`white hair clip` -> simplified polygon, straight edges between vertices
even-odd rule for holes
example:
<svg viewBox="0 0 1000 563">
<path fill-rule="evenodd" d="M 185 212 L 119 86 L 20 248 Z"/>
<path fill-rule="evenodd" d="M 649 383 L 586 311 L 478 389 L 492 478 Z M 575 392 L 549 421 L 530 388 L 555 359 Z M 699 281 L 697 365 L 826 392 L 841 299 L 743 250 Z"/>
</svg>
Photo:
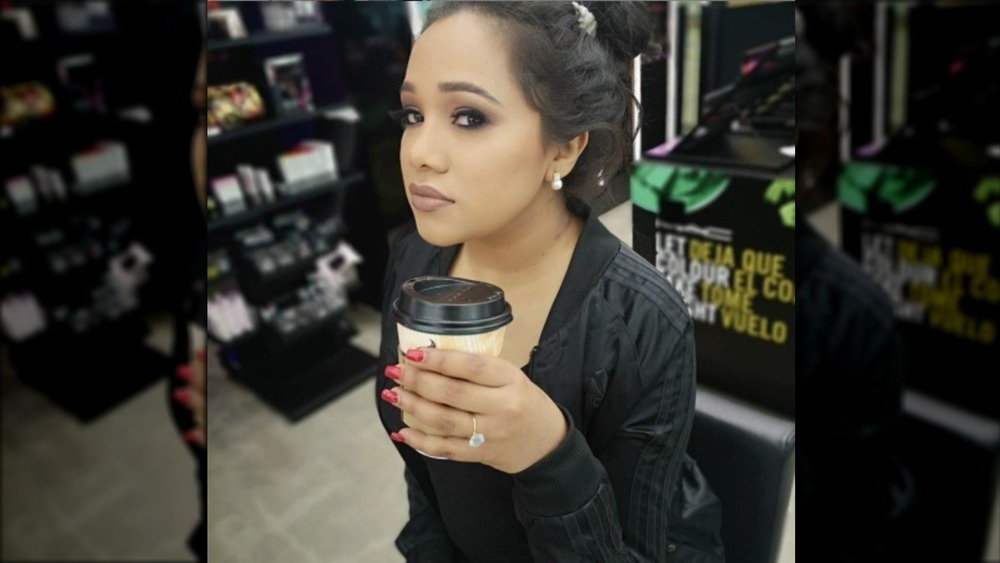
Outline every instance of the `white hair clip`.
<svg viewBox="0 0 1000 563">
<path fill-rule="evenodd" d="M 572 3 L 578 15 L 578 22 L 581 29 L 590 36 L 594 37 L 596 34 L 596 19 L 590 10 L 586 7 L 579 3 L 574 1 Z"/>
</svg>

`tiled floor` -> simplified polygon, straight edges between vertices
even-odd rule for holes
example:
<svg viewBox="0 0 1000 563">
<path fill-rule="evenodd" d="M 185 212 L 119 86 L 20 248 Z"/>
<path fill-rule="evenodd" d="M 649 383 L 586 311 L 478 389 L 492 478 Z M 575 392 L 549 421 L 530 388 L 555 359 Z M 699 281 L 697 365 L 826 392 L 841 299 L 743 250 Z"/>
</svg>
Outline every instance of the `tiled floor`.
<svg viewBox="0 0 1000 563">
<path fill-rule="evenodd" d="M 2 561 L 193 561 L 185 542 L 197 522 L 198 504 L 194 462 L 173 426 L 166 400 L 165 381 L 153 385 L 111 412 L 85 426 L 54 406 L 46 397 L 20 384 L 5 361 L 2 367 L 2 553 Z M 157 321 L 149 344 L 164 350 L 170 343 L 164 320 Z"/>
<path fill-rule="evenodd" d="M 209 521 L 210 525 L 209 554 L 210 561 L 247 563 L 279 561 L 357 563 L 402 561 L 392 544 L 395 532 L 402 528 L 406 518 L 406 501 L 402 462 L 382 430 L 374 406 L 374 380 L 369 380 L 294 426 L 226 377 L 210 352 L 209 379 Z M 378 353 L 378 313 L 360 305 L 350 315 L 361 333 L 352 343 L 370 353 Z"/>
</svg>

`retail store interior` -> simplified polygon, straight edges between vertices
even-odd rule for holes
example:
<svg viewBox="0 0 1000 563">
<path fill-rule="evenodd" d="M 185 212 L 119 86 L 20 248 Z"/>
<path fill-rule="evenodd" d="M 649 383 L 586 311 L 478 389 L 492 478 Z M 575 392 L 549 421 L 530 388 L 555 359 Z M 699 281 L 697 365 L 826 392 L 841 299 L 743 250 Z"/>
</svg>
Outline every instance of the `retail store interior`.
<svg viewBox="0 0 1000 563">
<path fill-rule="evenodd" d="M 399 173 L 400 128 L 386 113 L 396 105 L 410 50 L 426 16 L 427 2 L 221 2 L 144 11 L 115 4 L 71 13 L 49 7 L 0 6 L 0 50 L 15 45 L 25 60 L 0 62 L 0 86 L 23 85 L 42 98 L 55 92 L 59 118 L 75 123 L 72 135 L 52 135 L 42 114 L 3 114 L 0 155 L 16 146 L 31 158 L 0 158 L 0 291 L 4 312 L 0 341 L 2 416 L 2 561 L 197 561 L 188 544 L 201 510 L 198 467 L 172 402 L 178 325 L 206 348 L 208 558 L 220 562 L 384 563 L 405 561 L 393 542 L 408 520 L 404 465 L 375 411 L 383 278 L 393 235 L 412 218 Z M 907 356 L 901 411 L 901 530 L 913 535 L 890 553 L 913 554 L 918 538 L 951 545 L 953 560 L 1000 561 L 1000 420 L 997 378 L 968 366 L 997 364 L 999 311 L 998 250 L 1000 138 L 982 124 L 996 122 L 998 44 L 996 7 L 870 4 L 851 8 L 850 42 L 825 12 L 797 11 L 793 2 L 646 2 L 658 47 L 636 60 L 633 76 L 644 110 L 632 169 L 612 179 L 592 207 L 609 230 L 675 282 L 661 239 L 699 222 L 691 237 L 724 237 L 738 247 L 775 257 L 777 282 L 796 283 L 796 216 L 892 296 L 893 279 L 871 253 L 879 241 L 931 248 L 982 266 L 984 299 L 957 302 L 965 328 L 943 329 L 924 320 L 902 296 L 893 302 Z M 694 293 L 687 304 L 697 322 L 699 385 L 748 422 L 747 435 L 761 444 L 736 471 L 763 471 L 770 484 L 748 495 L 761 506 L 732 515 L 751 531 L 723 527 L 728 562 L 795 562 L 797 526 L 796 438 L 808 435 L 796 371 L 796 301 L 788 295 L 744 313 L 766 319 L 759 331 L 729 329 Z M 795 51 L 809 40 L 831 70 L 833 159 L 805 190 L 796 115 L 802 116 L 802 62 Z M 207 91 L 207 202 L 200 216 L 191 168 L 191 133 L 206 110 L 189 100 L 203 39 Z M 206 255 L 203 310 L 178 322 L 177 291 L 195 248 Z M 724 501 L 742 511 L 740 481 L 719 465 L 703 468 Z M 145 49 L 158 41 L 179 47 L 139 71 L 117 59 L 126 48 Z M 935 346 L 970 360 L 943 378 Z M 709 461 L 717 452 L 703 443 L 696 418 L 692 440 Z M 925 536 L 944 513 L 948 540 Z M 173 140 L 177 150 L 151 151 L 145 140 Z M 176 231 L 179 224 L 196 224 L 205 234 Z M 926 37 L 954 37 L 932 50 Z M 171 84 L 149 94 L 142 83 Z M 67 360 L 80 368 L 75 374 L 60 370 Z M 967 102 L 970 91 L 993 92 Z"/>
</svg>

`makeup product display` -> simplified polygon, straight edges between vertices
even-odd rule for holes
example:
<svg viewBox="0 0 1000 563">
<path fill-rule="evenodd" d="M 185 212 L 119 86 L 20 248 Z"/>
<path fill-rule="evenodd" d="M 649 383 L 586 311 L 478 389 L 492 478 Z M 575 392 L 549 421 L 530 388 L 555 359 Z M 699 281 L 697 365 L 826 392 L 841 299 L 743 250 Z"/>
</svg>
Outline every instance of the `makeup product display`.
<svg viewBox="0 0 1000 563">
<path fill-rule="evenodd" d="M 36 194 L 34 187 L 31 180 L 28 176 L 19 176 L 10 178 L 5 181 L 5 189 L 8 201 L 12 202 L 15 212 L 19 215 L 29 215 L 37 211 L 39 207 L 39 199 Z"/>
<path fill-rule="evenodd" d="M 274 104 L 283 115 L 292 114 L 311 111 L 315 109 L 312 90 L 302 54 L 290 54 L 278 57 L 270 58 L 264 61 L 264 69 L 268 84 L 271 89 Z"/>
<path fill-rule="evenodd" d="M 216 200 L 219 204 L 224 215 L 232 215 L 242 213 L 248 209 L 247 201 L 241 188 L 239 179 L 235 174 L 211 180 L 211 185 Z"/>
<path fill-rule="evenodd" d="M 127 182 L 130 177 L 129 160 L 125 144 L 117 141 L 99 141 L 86 150 L 72 155 L 71 164 L 77 182 L 73 189 L 81 193 L 86 193 L 107 185 L 111 182 Z"/>
<path fill-rule="evenodd" d="M 260 7 L 266 29 L 272 31 L 286 31 L 303 25 L 323 23 L 324 19 L 322 13 L 314 2 L 300 1 L 287 1 L 289 2 L 262 3 Z"/>
<path fill-rule="evenodd" d="M 137 304 L 139 298 L 138 294 L 139 288 L 149 280 L 149 269 L 153 261 L 153 257 L 141 243 L 133 242 L 122 252 L 110 258 L 108 270 L 106 277 L 110 286 L 114 288 L 123 303 Z"/>
<path fill-rule="evenodd" d="M 45 315 L 33 294 L 29 292 L 21 292 L 5 296 L 0 303 L 0 321 L 6 336 L 17 343 L 45 330 L 46 326 Z"/>
<path fill-rule="evenodd" d="M 29 8 L 18 8 L 8 7 L 0 12 L 0 36 L 6 35 L 12 37 L 17 37 L 23 41 L 32 41 L 38 39 L 38 28 L 33 14 Z"/>
<path fill-rule="evenodd" d="M 296 185 L 304 181 L 319 177 L 337 177 L 337 168 L 334 156 L 334 149 L 332 143 L 318 140 L 307 140 L 301 142 L 290 150 L 279 155 L 277 159 L 278 166 L 286 183 L 278 188 L 288 196 L 296 192 Z"/>
<path fill-rule="evenodd" d="M 284 339 L 303 331 L 329 318 L 343 308 L 346 304 L 346 299 L 342 299 L 328 291 L 319 281 L 311 277 L 307 284 L 290 294 L 285 295 L 264 307 L 260 311 L 261 319 L 269 329 Z"/>
<path fill-rule="evenodd" d="M 231 8 L 227 9 L 216 8 L 208 11 L 207 16 L 207 36 L 216 39 L 232 39 L 247 37 L 247 31 L 245 27 L 239 10 Z"/>
<path fill-rule="evenodd" d="M 240 102 L 235 95 L 226 103 L 232 123 L 227 126 L 220 114 L 210 122 L 209 136 L 208 272 L 210 293 L 221 296 L 237 293 L 257 316 L 252 331 L 242 327 L 238 337 L 217 317 L 219 357 L 228 375 L 294 422 L 368 376 L 376 360 L 348 342 L 355 329 L 345 315 L 352 296 L 363 289 L 358 271 L 362 254 L 348 248 L 346 236 L 367 237 L 366 233 L 349 234 L 342 215 L 352 212 L 344 206 L 365 188 L 365 175 L 358 170 L 342 176 L 342 158 L 353 145 L 357 129 L 343 124 L 354 124 L 359 116 L 345 100 L 339 64 L 328 64 L 339 48 L 339 37 L 327 23 L 331 5 L 319 2 L 222 3 L 219 8 L 238 10 L 248 30 L 245 39 L 208 37 L 208 76 L 212 84 L 241 84 L 242 101 L 260 99 L 260 109 L 232 110 Z"/>
<path fill-rule="evenodd" d="M 634 250 L 653 265 L 679 292 L 697 326 L 699 381 L 782 414 L 795 414 L 795 180 L 795 137 L 795 38 L 787 38 L 745 51 L 736 81 L 705 96 L 699 123 L 672 148 L 650 150 L 635 166 L 630 180 Z"/>
<path fill-rule="evenodd" d="M 60 59 L 57 63 L 57 74 L 69 100 L 75 110 L 82 113 L 91 112 L 103 113 L 107 111 L 104 88 L 96 62 L 95 54 L 89 53 L 83 53 Z"/>
<path fill-rule="evenodd" d="M 181 209 L 188 210 L 194 196 L 190 183 L 190 150 L 163 150 L 159 142 L 168 137 L 190 142 L 192 131 L 186 120 L 157 114 L 171 95 L 154 84 L 193 78 L 194 58 L 189 75 L 171 47 L 180 29 L 198 29 L 196 15 L 174 7 L 137 17 L 122 4 L 90 0 L 83 2 L 18 2 L 0 7 L 0 56 L 4 70 L 0 83 L 0 298 L 15 296 L 4 308 L 4 328 L 0 336 L 18 380 L 82 423 L 102 415 L 162 378 L 170 368 L 163 352 L 147 345 L 150 318 L 178 297 L 173 280 L 179 280 L 185 244 L 175 236 Z M 151 44 L 167 46 L 157 54 L 144 48 Z M 144 53 L 137 67 L 135 53 Z"/>
<path fill-rule="evenodd" d="M 42 119 L 51 116 L 56 110 L 56 101 L 51 91 L 43 82 L 35 81 L 20 83 L 10 84 L 0 84 L 0 125 L 15 127 L 22 125 L 32 120 Z"/>
<path fill-rule="evenodd" d="M 210 134 L 213 129 L 231 129 L 252 121 L 260 119 L 265 115 L 264 104 L 257 89 L 251 84 L 244 82 L 229 84 L 208 87 L 208 125 Z"/>
<path fill-rule="evenodd" d="M 222 342 L 228 342 L 244 334 L 253 331 L 256 325 L 255 315 L 245 301 L 243 297 L 238 291 L 232 290 L 217 293 L 208 300 L 208 327 L 211 334 Z"/>
<path fill-rule="evenodd" d="M 346 294 L 347 291 L 353 289 L 359 285 L 360 281 L 358 277 L 357 266 L 363 262 L 362 258 L 354 248 L 345 241 L 341 241 L 333 252 L 320 257 L 316 260 L 317 275 L 331 292 Z"/>
<path fill-rule="evenodd" d="M 101 0 L 92 0 L 84 2 L 61 3 L 55 6 L 56 21 L 61 31 L 68 34 L 89 33 L 114 30 L 116 26 L 116 21 L 109 2 Z"/>
</svg>

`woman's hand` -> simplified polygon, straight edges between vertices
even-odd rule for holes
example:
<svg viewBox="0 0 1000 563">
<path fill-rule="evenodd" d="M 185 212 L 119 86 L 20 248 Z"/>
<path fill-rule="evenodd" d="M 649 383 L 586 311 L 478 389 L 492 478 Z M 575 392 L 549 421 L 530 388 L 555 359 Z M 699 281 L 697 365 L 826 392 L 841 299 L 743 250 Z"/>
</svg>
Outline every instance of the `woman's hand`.
<svg viewBox="0 0 1000 563">
<path fill-rule="evenodd" d="M 195 361 L 180 366 L 177 370 L 177 375 L 189 384 L 186 386 L 177 388 L 174 392 L 174 399 L 192 411 L 195 427 L 184 434 L 184 440 L 202 447 L 205 447 L 205 366 L 206 356 L 204 350 L 197 352 Z"/>
<path fill-rule="evenodd" d="M 430 436 L 411 428 L 405 428 L 392 436 L 394 440 L 401 441 L 427 455 L 447 458 L 454 461 L 483 463 L 505 473 L 517 473 L 533 465 L 554 450 L 565 437 L 567 430 L 565 419 L 558 406 L 517 367 L 503 359 L 464 352 L 430 348 L 423 348 L 406 352 L 407 363 L 387 367 L 386 376 L 402 385 L 383 392 L 382 397 L 422 423 L 446 433 L 444 437 Z M 473 431 L 473 413 L 476 418 L 476 430 L 486 438 L 480 447 L 470 447 L 469 439 Z"/>
</svg>

